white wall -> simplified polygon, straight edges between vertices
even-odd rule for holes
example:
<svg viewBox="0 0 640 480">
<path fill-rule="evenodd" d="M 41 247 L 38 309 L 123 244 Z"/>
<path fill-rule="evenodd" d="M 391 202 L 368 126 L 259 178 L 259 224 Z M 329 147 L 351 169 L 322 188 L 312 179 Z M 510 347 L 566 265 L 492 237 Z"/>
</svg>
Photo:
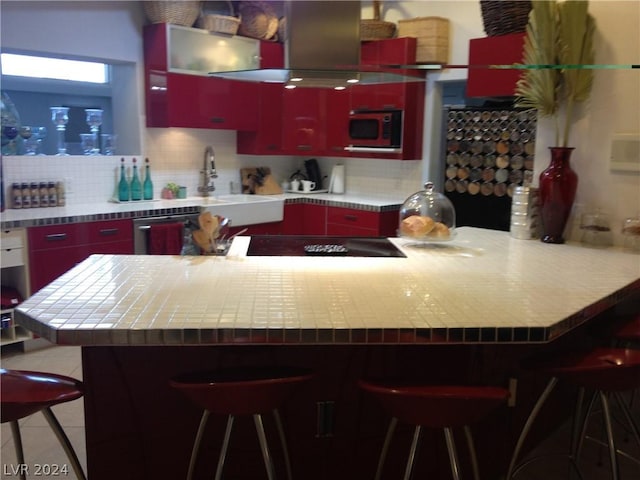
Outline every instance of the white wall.
<svg viewBox="0 0 640 480">
<path fill-rule="evenodd" d="M 137 87 L 142 93 L 142 26 L 146 22 L 140 2 L 14 2 L 3 0 L 0 4 L 2 16 L 2 48 L 17 48 L 34 51 L 61 52 L 72 56 L 107 59 L 124 62 L 135 62 Z M 640 213 L 640 175 L 611 172 L 608 166 L 611 139 L 615 133 L 640 133 L 640 71 L 611 70 L 597 71 L 591 100 L 584 110 L 584 117 L 575 128 L 572 143 L 576 148 L 573 164 L 580 177 L 577 199 L 578 207 L 601 207 L 609 211 L 617 234 L 624 217 Z M 182 129 L 143 129 L 142 156 L 148 156 L 153 163 L 156 188 L 166 181 L 179 181 L 191 188 L 195 188 L 205 145 L 212 144 L 216 150 L 221 192 L 228 193 L 228 179 L 237 178 L 238 167 L 250 165 L 269 165 L 281 179 L 302 166 L 304 158 L 239 156 L 235 152 L 235 132 Z M 406 196 L 421 188 L 422 181 L 441 177 L 438 154 L 441 108 L 438 91 L 443 82 L 467 77 L 464 69 L 450 69 L 428 74 L 423 162 L 406 162 L 340 159 L 347 166 L 347 183 L 349 192 Z M 399 19 L 426 16 L 447 17 L 451 21 L 450 63 L 463 64 L 467 61 L 469 39 L 484 36 L 479 0 L 432 0 L 398 1 L 387 0 L 383 4 L 384 19 L 395 22 Z M 592 0 L 589 8 L 597 21 L 596 63 L 640 63 L 640 38 L 637 27 L 640 22 L 640 1 Z M 89 189 L 94 201 L 100 201 L 112 191 L 110 171 L 117 167 L 118 158 L 106 160 L 99 170 L 93 169 L 94 177 L 103 178 L 104 185 Z M 543 120 L 538 127 L 536 171 L 547 166 L 551 134 L 549 126 Z M 18 167 L 24 173 L 25 164 L 14 158 L 5 158 L 6 183 Z M 75 185 L 81 186 L 87 183 L 72 167 L 65 170 L 63 166 L 57 178 L 72 178 Z M 142 94 L 129 112 L 140 124 L 144 125 Z M 319 159 L 323 173 L 328 173 L 337 159 Z M 363 0 L 363 18 L 372 18 L 371 0 Z M 37 175 L 39 167 L 34 166 L 33 175 Z"/>
</svg>

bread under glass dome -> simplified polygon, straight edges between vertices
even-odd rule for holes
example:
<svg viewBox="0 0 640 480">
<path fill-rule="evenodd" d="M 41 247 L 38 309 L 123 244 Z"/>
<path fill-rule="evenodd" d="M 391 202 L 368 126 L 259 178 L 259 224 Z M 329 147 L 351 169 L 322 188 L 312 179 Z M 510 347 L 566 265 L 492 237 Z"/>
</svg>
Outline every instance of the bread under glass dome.
<svg viewBox="0 0 640 480">
<path fill-rule="evenodd" d="M 435 190 L 433 182 L 426 182 L 423 190 L 415 193 L 407 198 L 400 209 L 398 235 L 401 237 L 427 243 L 449 241 L 455 237 L 455 210 L 450 200 L 445 196 Z"/>
</svg>

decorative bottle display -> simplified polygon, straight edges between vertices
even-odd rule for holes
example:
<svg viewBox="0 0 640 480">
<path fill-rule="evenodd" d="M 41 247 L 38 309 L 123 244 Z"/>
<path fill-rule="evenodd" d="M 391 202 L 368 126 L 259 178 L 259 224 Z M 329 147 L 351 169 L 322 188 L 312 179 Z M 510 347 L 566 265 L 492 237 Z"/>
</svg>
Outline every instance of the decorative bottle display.
<svg viewBox="0 0 640 480">
<path fill-rule="evenodd" d="M 145 177 L 143 185 L 143 196 L 144 200 L 149 200 L 153 199 L 153 184 L 151 180 L 150 173 L 150 169 L 149 160 L 147 157 L 145 160 Z"/>
<path fill-rule="evenodd" d="M 138 201 L 142 199 L 142 185 L 139 178 L 136 164 L 136 160 L 134 157 L 133 162 L 133 171 L 130 185 L 131 199 L 133 201 Z"/>
<path fill-rule="evenodd" d="M 120 174 L 120 178 L 118 186 L 118 201 L 129 201 L 130 197 L 129 184 L 126 177 L 125 166 L 124 162 L 125 162 L 124 158 L 121 158 Z"/>
</svg>

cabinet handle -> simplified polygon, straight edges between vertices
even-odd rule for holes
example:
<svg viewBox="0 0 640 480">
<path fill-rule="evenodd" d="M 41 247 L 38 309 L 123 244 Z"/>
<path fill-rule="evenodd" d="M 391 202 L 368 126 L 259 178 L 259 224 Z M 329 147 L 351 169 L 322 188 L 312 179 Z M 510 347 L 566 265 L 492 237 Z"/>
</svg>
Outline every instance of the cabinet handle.
<svg viewBox="0 0 640 480">
<path fill-rule="evenodd" d="M 65 233 L 60 233 L 56 234 L 50 234 L 46 235 L 46 240 L 49 241 L 59 241 L 64 240 L 67 238 L 67 234 Z"/>
<path fill-rule="evenodd" d="M 107 229 L 101 229 L 99 232 L 100 236 L 109 236 L 118 234 L 119 230 L 118 228 L 111 228 Z"/>
<path fill-rule="evenodd" d="M 210 119 L 211 123 L 215 123 L 219 124 L 221 123 L 225 123 L 225 119 L 222 117 L 213 117 Z"/>
<path fill-rule="evenodd" d="M 307 151 L 312 150 L 312 146 L 310 145 L 298 145 L 295 147 L 299 150 Z"/>
<path fill-rule="evenodd" d="M 355 215 L 350 214 L 346 214 L 345 216 L 344 214 L 344 219 L 350 221 L 357 221 L 358 219 L 359 218 Z"/>
</svg>

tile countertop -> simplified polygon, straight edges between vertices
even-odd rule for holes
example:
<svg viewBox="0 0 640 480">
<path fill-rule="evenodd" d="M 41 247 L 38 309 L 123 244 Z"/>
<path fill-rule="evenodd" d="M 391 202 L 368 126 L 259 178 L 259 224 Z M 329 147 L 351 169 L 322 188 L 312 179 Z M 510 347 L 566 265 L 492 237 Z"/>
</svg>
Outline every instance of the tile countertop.
<svg viewBox="0 0 640 480">
<path fill-rule="evenodd" d="M 60 223 L 72 223 L 84 221 L 107 220 L 119 218 L 134 218 L 158 215 L 192 213 L 198 212 L 201 206 L 206 203 L 206 199 L 201 197 L 190 197 L 187 199 L 142 201 L 119 203 L 106 202 L 100 203 L 72 204 L 62 207 L 19 209 L 6 209 L 0 216 L 2 229 L 15 228 Z M 294 193 L 287 193 L 279 195 L 254 196 L 272 200 L 283 200 L 287 202 L 320 202 L 329 205 L 378 211 L 401 206 L 406 198 L 377 197 L 373 195 L 334 194 L 324 193 L 312 194 Z M 238 201 L 246 195 L 213 195 L 212 198 L 220 198 L 231 204 Z"/>
<path fill-rule="evenodd" d="M 82 345 L 180 345 L 252 343 L 322 344 L 359 343 L 443 343 L 546 342 L 554 339 L 615 304 L 640 293 L 640 256 L 613 249 L 591 249 L 576 245 L 551 245 L 533 240 L 516 240 L 504 232 L 462 227 L 453 241 L 420 248 L 409 245 L 406 239 L 392 239 L 406 254 L 408 258 L 304 257 L 246 257 L 245 253 L 251 237 L 237 237 L 227 257 L 133 256 L 93 255 L 24 302 L 16 310 L 17 322 L 55 343 Z"/>
</svg>

